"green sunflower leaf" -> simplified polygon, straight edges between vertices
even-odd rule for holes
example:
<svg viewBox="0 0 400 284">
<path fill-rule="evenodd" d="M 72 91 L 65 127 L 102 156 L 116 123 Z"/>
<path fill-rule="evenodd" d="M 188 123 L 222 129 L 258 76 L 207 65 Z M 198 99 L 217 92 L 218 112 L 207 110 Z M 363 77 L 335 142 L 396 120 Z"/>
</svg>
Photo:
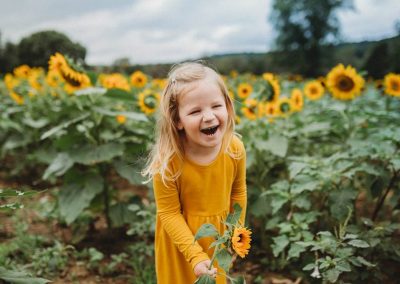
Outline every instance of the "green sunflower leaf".
<svg viewBox="0 0 400 284">
<path fill-rule="evenodd" d="M 216 257 L 216 259 L 219 265 L 225 272 L 227 274 L 231 265 L 232 260 L 232 256 L 230 255 L 226 249 L 221 249 L 217 252 Z"/>
<path fill-rule="evenodd" d="M 234 226 L 238 223 L 242 210 L 241 206 L 237 203 L 236 202 L 233 206 L 234 212 L 229 214 L 226 220 L 226 223 L 230 224 Z"/>
<path fill-rule="evenodd" d="M 201 226 L 196 233 L 195 238 L 194 236 L 194 241 L 196 241 L 201 238 L 206 237 L 215 237 L 219 236 L 219 234 L 217 230 L 213 224 L 206 223 Z"/>
</svg>

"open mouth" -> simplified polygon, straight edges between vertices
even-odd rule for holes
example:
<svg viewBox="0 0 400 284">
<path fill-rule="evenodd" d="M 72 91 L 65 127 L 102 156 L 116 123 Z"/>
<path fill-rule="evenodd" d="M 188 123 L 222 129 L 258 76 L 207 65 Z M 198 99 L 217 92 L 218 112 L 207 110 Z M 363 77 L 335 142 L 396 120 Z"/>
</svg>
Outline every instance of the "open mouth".
<svg viewBox="0 0 400 284">
<path fill-rule="evenodd" d="M 219 126 L 218 124 L 217 126 L 209 127 L 210 128 L 201 129 L 201 132 L 205 134 L 210 136 L 215 134 Z"/>
</svg>

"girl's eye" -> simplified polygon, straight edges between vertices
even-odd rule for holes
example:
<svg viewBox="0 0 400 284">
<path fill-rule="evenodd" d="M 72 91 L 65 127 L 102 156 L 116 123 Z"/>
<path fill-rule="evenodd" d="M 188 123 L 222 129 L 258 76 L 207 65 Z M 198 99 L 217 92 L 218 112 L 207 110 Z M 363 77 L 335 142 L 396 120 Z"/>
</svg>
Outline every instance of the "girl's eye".
<svg viewBox="0 0 400 284">
<path fill-rule="evenodd" d="M 194 110 L 196 111 L 193 111 L 189 113 L 190 115 L 199 113 L 199 110 Z"/>
<path fill-rule="evenodd" d="M 223 106 L 220 104 L 216 105 L 215 104 L 214 108 L 218 108 Z"/>
</svg>

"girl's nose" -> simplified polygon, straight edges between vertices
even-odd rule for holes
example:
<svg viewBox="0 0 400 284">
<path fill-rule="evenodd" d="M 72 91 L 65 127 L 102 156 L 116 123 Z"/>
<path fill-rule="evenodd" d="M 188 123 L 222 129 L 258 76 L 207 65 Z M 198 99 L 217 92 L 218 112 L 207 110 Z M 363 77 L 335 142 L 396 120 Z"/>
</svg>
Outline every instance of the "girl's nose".
<svg viewBox="0 0 400 284">
<path fill-rule="evenodd" d="M 214 114 L 210 111 L 205 111 L 203 114 L 203 121 L 209 121 L 213 119 L 214 119 Z"/>
</svg>

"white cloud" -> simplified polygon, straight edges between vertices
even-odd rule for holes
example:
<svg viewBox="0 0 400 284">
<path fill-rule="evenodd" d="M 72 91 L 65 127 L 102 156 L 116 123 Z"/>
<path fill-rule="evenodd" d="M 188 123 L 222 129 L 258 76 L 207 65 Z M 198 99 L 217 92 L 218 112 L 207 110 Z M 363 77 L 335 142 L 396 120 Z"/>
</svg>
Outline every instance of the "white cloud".
<svg viewBox="0 0 400 284">
<path fill-rule="evenodd" d="M 64 33 L 87 48 L 87 63 L 92 64 L 111 64 L 116 58 L 129 57 L 133 63 L 173 62 L 205 55 L 230 52 L 259 52 L 266 51 L 271 47 L 274 33 L 272 25 L 268 20 L 270 14 L 272 1 L 258 0 L 237 1 L 225 0 L 208 0 L 196 1 L 174 0 L 116 0 L 112 1 L 102 0 L 60 0 L 56 2 L 61 8 L 55 10 L 55 2 L 48 0 L 38 0 L 34 2 L 26 0 L 14 0 L 7 3 L 0 12 L 0 29 L 4 39 L 16 42 L 34 32 L 47 29 L 54 29 Z M 360 40 L 368 37 L 377 39 L 394 34 L 394 22 L 400 13 L 397 0 L 354 0 L 358 11 L 341 11 L 338 16 L 342 25 L 344 37 L 349 40 Z"/>
</svg>

